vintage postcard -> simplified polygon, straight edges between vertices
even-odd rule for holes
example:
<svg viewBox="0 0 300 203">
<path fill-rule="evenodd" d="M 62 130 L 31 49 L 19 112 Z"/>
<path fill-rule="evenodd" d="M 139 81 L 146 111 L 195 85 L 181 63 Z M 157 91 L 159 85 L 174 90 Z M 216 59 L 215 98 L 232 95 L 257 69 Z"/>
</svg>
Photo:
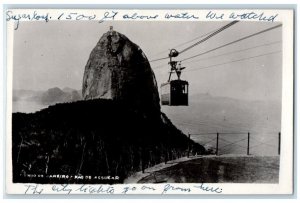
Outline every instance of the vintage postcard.
<svg viewBox="0 0 300 203">
<path fill-rule="evenodd" d="M 11 194 L 93 194 L 97 195 L 110 194 L 209 194 L 213 195 L 232 194 L 293 194 L 293 145 L 294 11 L 289 9 L 161 10 L 77 9 L 6 9 L 5 13 L 7 46 L 6 52 L 7 56 L 6 161 L 6 193 Z"/>
</svg>

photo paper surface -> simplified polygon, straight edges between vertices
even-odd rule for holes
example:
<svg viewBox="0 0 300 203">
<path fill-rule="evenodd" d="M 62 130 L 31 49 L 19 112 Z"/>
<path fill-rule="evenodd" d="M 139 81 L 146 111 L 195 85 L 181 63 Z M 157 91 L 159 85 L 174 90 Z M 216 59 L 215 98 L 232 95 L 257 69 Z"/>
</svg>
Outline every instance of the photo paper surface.
<svg viewBox="0 0 300 203">
<path fill-rule="evenodd" d="M 293 190 L 293 38 L 293 10 L 259 9 L 191 10 L 45 9 L 6 9 L 7 41 L 7 113 L 6 156 L 6 193 L 11 194 L 201 194 L 291 194 Z"/>
</svg>

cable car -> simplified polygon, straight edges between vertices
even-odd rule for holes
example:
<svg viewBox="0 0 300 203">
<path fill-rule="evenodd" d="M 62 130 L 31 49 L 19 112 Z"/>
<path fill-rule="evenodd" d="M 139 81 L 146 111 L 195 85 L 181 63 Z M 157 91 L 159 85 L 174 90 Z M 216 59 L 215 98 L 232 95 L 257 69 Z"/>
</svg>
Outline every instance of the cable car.
<svg viewBox="0 0 300 203">
<path fill-rule="evenodd" d="M 163 105 L 176 106 L 188 106 L 188 98 L 189 84 L 187 81 L 183 80 L 180 79 L 181 73 L 184 68 L 185 70 L 185 67 L 181 67 L 181 62 L 176 61 L 172 61 L 172 57 L 176 57 L 179 53 L 174 49 L 172 49 L 169 54 L 170 60 L 169 65 L 170 63 L 171 69 L 169 77 L 168 82 L 161 84 L 161 104 Z M 176 72 L 177 78 L 176 80 L 171 80 L 171 75 Z"/>
<path fill-rule="evenodd" d="M 189 84 L 187 81 L 181 80 L 172 80 L 169 82 L 163 83 L 161 86 L 161 101 L 162 105 L 177 106 L 188 106 L 188 88 Z"/>
</svg>

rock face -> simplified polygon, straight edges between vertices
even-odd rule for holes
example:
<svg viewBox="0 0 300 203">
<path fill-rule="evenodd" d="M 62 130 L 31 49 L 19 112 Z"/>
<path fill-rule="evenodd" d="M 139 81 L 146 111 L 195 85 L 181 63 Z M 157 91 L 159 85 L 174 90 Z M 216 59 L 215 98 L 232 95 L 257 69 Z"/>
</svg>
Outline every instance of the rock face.
<svg viewBox="0 0 300 203">
<path fill-rule="evenodd" d="M 142 50 L 125 36 L 115 31 L 111 30 L 104 34 L 100 39 L 95 47 L 92 51 L 86 65 L 83 80 L 82 95 L 84 100 L 104 98 L 105 99 L 117 100 L 129 104 L 135 108 L 144 112 L 155 112 L 160 113 L 159 97 L 158 93 L 156 80 L 154 74 L 146 57 Z"/>
</svg>

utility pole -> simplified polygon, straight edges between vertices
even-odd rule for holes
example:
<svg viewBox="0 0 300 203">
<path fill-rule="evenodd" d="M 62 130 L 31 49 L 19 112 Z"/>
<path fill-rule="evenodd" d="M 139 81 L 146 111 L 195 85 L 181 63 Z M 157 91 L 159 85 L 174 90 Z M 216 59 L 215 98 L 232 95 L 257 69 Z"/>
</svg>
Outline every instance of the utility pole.
<svg viewBox="0 0 300 203">
<path fill-rule="evenodd" d="M 250 132 L 248 132 L 248 137 L 247 150 L 247 155 L 250 155 Z"/>
<path fill-rule="evenodd" d="M 189 159 L 190 147 L 190 134 L 188 134 L 188 152 L 187 156 Z"/>
<path fill-rule="evenodd" d="M 219 139 L 219 133 L 217 131 L 217 135 L 216 148 L 216 155 L 218 155 L 218 151 Z"/>
<path fill-rule="evenodd" d="M 279 132 L 278 135 L 278 155 L 280 155 L 281 147 L 281 132 Z"/>
</svg>

